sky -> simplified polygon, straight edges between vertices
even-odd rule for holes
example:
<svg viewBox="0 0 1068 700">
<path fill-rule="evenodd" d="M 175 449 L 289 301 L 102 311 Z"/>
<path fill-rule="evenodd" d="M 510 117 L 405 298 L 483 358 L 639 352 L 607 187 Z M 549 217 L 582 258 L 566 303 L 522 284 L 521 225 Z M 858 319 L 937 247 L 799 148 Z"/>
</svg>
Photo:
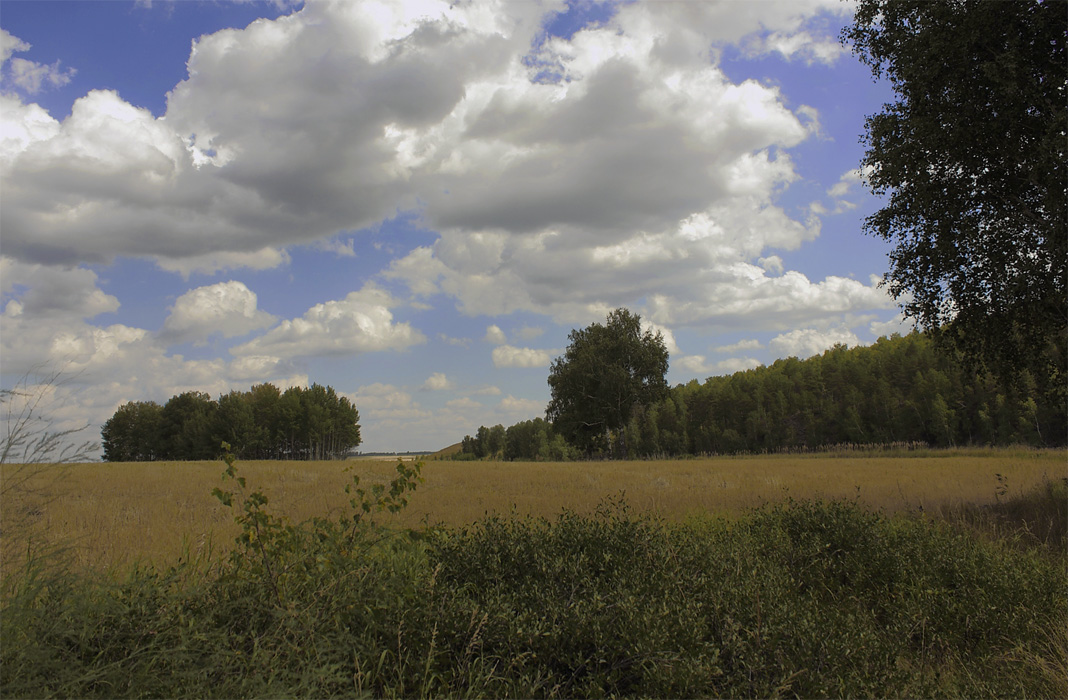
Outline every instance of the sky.
<svg viewBox="0 0 1068 700">
<path fill-rule="evenodd" d="M 568 345 L 568 334 L 626 306 L 666 339 L 671 385 L 732 373 L 793 356 L 806 359 L 840 342 L 855 347 L 910 328 L 879 281 L 888 266 L 888 243 L 861 233 L 862 221 L 882 205 L 863 185 L 863 120 L 892 99 L 892 92 L 838 42 L 838 32 L 851 20 L 852 4 L 838 0 L 607 2 L 548 0 L 257 2 L 0 1 L 0 382 L 42 399 L 39 407 L 58 430 L 85 427 L 84 436 L 96 440 L 101 425 L 126 401 L 165 401 L 184 390 L 220 394 L 258 384 L 332 386 L 359 408 L 364 452 L 438 450 L 487 425 L 509 425 L 545 414 L 549 365 Z"/>
</svg>

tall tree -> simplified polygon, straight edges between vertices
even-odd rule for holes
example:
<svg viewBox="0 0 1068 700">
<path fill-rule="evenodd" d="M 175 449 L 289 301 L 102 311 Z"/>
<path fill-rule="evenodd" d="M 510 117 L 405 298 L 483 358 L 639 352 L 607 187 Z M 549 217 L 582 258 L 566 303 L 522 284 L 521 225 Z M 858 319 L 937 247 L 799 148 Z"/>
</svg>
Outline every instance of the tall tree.
<svg viewBox="0 0 1068 700">
<path fill-rule="evenodd" d="M 262 429 L 257 426 L 249 393 L 231 391 L 219 397 L 215 414 L 215 432 L 211 442 L 221 444 L 224 440 L 229 444 L 234 455 L 245 460 L 252 455 L 261 442 Z"/>
<path fill-rule="evenodd" d="M 283 431 L 279 421 L 278 410 L 281 395 L 280 391 L 275 385 L 268 383 L 251 386 L 247 398 L 253 413 L 253 421 L 258 431 L 258 442 L 253 447 L 252 454 L 258 459 L 276 459 L 280 457 L 282 439 L 281 435 Z"/>
<path fill-rule="evenodd" d="M 842 31 L 842 38 L 877 76 L 890 79 L 898 100 L 866 120 L 864 171 L 873 192 L 889 197 L 885 206 L 865 221 L 865 231 L 894 243 L 886 283 L 908 315 L 967 353 L 1003 374 L 1017 376 L 1022 368 L 1046 375 L 1053 384 L 1062 385 L 1068 322 L 1068 255 L 1066 227 L 1068 176 L 1066 107 L 1068 6 L 1063 0 L 1019 0 L 1007 3 L 978 0 L 860 0 L 853 23 Z"/>
<path fill-rule="evenodd" d="M 546 414 L 556 430 L 575 446 L 588 451 L 611 448 L 611 432 L 623 433 L 635 405 L 647 405 L 660 400 L 668 393 L 665 377 L 668 367 L 668 352 L 661 332 L 642 331 L 639 316 L 621 307 L 608 314 L 605 324 L 595 323 L 582 330 L 572 330 L 569 336 L 570 343 L 564 355 L 553 360 L 548 381 L 552 393 Z"/>
<path fill-rule="evenodd" d="M 160 440 L 160 428 L 162 407 L 153 401 L 129 402 L 120 406 L 109 420 L 104 423 L 101 433 L 102 437 L 103 459 L 110 462 L 125 461 L 153 461 L 161 458 L 162 448 Z"/>
<path fill-rule="evenodd" d="M 495 458 L 499 456 L 505 450 L 506 436 L 506 430 L 502 424 L 498 424 L 489 429 L 487 447 L 486 451 L 488 456 Z"/>
<path fill-rule="evenodd" d="M 219 445 L 214 442 L 215 414 L 219 407 L 206 392 L 189 391 L 172 397 L 160 410 L 161 451 L 163 459 L 188 460 L 215 459 L 219 453 Z"/>
</svg>

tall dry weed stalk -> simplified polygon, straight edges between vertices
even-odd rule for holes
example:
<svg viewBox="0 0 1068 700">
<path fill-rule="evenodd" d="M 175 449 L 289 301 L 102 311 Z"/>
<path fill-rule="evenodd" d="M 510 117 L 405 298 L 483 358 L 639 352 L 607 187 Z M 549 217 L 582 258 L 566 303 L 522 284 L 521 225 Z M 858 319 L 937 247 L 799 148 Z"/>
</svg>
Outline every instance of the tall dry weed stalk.
<svg viewBox="0 0 1068 700">
<path fill-rule="evenodd" d="M 91 440 L 79 440 L 79 434 L 87 429 L 88 425 L 72 428 L 56 428 L 53 416 L 55 393 L 72 379 L 58 369 L 43 373 L 30 372 L 22 376 L 12 389 L 0 389 L 0 412 L 3 422 L 3 432 L 0 441 L 0 579 L 8 568 L 21 561 L 57 555 L 60 549 L 43 544 L 45 540 L 36 536 L 40 519 L 46 507 L 61 495 L 61 482 L 66 473 L 62 466 L 92 460 L 99 446 Z"/>
</svg>

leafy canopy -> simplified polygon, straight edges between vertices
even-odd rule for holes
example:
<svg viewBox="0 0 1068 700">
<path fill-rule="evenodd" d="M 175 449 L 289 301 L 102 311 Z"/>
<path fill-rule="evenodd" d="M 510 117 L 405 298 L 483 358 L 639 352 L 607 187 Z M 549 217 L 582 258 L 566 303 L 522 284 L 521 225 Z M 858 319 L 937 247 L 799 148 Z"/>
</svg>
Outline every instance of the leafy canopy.
<svg viewBox="0 0 1068 700">
<path fill-rule="evenodd" d="M 588 451 L 607 446 L 608 433 L 624 428 L 635 405 L 645 405 L 657 401 L 667 394 L 666 374 L 668 367 L 668 354 L 662 333 L 641 330 L 641 318 L 623 307 L 608 314 L 605 324 L 595 323 L 582 330 L 572 330 L 569 336 L 570 343 L 564 355 L 553 360 L 548 381 L 552 394 L 546 413 L 557 431 L 575 446 Z"/>
<path fill-rule="evenodd" d="M 898 100 L 866 120 L 864 171 L 873 193 L 888 196 L 887 205 L 866 220 L 865 231 L 895 244 L 885 282 L 908 315 L 966 353 L 1007 375 L 1022 369 L 1049 376 L 1063 370 L 1068 310 L 1066 210 L 1068 175 L 1066 168 L 1066 32 L 1068 17 L 1065 1 L 860 0 L 852 26 L 843 29 L 842 38 L 878 77 L 890 79 Z"/>
</svg>

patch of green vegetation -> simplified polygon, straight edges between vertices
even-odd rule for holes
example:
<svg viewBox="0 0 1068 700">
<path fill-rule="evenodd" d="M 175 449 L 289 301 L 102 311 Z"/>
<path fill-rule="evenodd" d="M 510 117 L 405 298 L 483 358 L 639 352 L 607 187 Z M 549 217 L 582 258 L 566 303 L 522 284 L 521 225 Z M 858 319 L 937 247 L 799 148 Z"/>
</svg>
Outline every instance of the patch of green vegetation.
<svg viewBox="0 0 1068 700">
<path fill-rule="evenodd" d="M 226 468 L 236 490 L 216 493 L 233 507 L 243 531 L 230 558 L 185 561 L 165 571 L 138 567 L 121 581 L 72 572 L 38 557 L 20 573 L 5 576 L 0 627 L 0 695 L 105 697 L 414 696 L 518 697 L 1023 696 L 1065 697 L 1067 597 L 1066 557 L 981 536 L 931 518 L 883 516 L 849 502 L 802 501 L 758 509 L 734 520 L 696 519 L 677 525 L 630 513 L 621 498 L 586 517 L 563 511 L 556 519 L 493 517 L 464 528 L 389 530 L 374 523 L 375 512 L 399 509 L 419 478 L 419 466 L 400 463 L 393 483 L 364 490 L 354 480 L 350 514 L 295 525 L 273 516 L 263 495 L 246 489 L 231 461 Z"/>
</svg>

